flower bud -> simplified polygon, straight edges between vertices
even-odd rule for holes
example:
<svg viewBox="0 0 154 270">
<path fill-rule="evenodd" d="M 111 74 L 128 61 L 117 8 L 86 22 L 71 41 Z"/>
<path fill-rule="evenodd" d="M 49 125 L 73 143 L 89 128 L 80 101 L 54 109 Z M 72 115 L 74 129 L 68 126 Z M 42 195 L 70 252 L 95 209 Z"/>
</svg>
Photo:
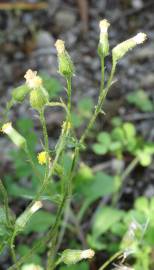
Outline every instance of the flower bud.
<svg viewBox="0 0 154 270">
<path fill-rule="evenodd" d="M 41 88 L 35 89 L 30 92 L 30 103 L 32 108 L 37 110 L 39 111 L 48 103 L 49 99 L 47 91 L 42 87 Z"/>
<path fill-rule="evenodd" d="M 80 261 L 84 259 L 90 259 L 94 256 L 95 252 L 91 249 L 83 250 L 77 250 L 65 249 L 67 250 L 63 251 L 61 258 L 61 262 L 63 262 L 68 265 L 75 264 Z"/>
<path fill-rule="evenodd" d="M 42 202 L 40 201 L 36 201 L 31 207 L 23 212 L 17 219 L 15 223 L 16 232 L 17 231 L 22 231 L 33 214 L 37 211 L 42 207 Z"/>
<path fill-rule="evenodd" d="M 38 76 L 37 75 L 37 71 L 32 71 L 30 68 L 26 73 L 24 77 L 26 79 L 26 83 L 29 88 L 32 89 L 37 89 L 41 87 L 42 85 L 42 79 Z"/>
<path fill-rule="evenodd" d="M 108 29 L 110 25 L 108 21 L 105 19 L 99 22 L 101 23 L 99 24 L 100 28 L 100 38 L 98 48 L 98 52 L 101 57 L 101 55 L 105 57 L 109 54 L 109 48 L 108 33 Z"/>
<path fill-rule="evenodd" d="M 1 131 L 6 134 L 8 135 L 8 136 L 16 146 L 20 148 L 24 148 L 26 145 L 26 141 L 24 137 L 20 134 L 12 127 L 12 123 L 10 122 L 7 123 L 2 126 L 2 127 Z"/>
<path fill-rule="evenodd" d="M 26 84 L 24 84 L 20 86 L 14 89 L 13 88 L 12 95 L 13 99 L 18 102 L 22 102 L 27 94 L 29 93 L 30 89 Z"/>
<path fill-rule="evenodd" d="M 64 77 L 68 77 L 73 76 L 74 72 L 74 67 L 71 59 L 65 48 L 65 44 L 64 41 L 60 40 L 57 40 L 55 44 L 55 45 L 57 52 L 58 58 L 59 70 L 60 74 L 64 76 Z"/>
<path fill-rule="evenodd" d="M 119 44 L 115 47 L 114 47 L 112 51 L 113 61 L 117 62 L 119 60 L 130 50 L 137 46 L 139 44 L 143 43 L 146 39 L 146 34 L 142 33 L 138 33 L 137 35 L 132 38 L 129 39 Z"/>
</svg>

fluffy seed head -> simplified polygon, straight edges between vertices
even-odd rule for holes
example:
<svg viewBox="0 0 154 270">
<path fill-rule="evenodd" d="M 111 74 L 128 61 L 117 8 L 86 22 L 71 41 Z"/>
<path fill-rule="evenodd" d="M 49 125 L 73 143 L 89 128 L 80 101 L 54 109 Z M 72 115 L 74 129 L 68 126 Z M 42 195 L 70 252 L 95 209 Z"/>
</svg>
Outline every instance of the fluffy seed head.
<svg viewBox="0 0 154 270">
<path fill-rule="evenodd" d="M 27 86 L 31 89 L 36 89 L 42 86 L 42 79 L 37 75 L 37 71 L 32 71 L 30 68 L 26 73 L 24 77 L 26 80 L 26 82 Z"/>
<path fill-rule="evenodd" d="M 1 129 L 2 132 L 6 134 L 10 133 L 10 132 L 12 129 L 12 124 L 13 123 L 9 122 L 5 124 L 4 124 Z"/>
<path fill-rule="evenodd" d="M 41 201 L 36 201 L 32 206 L 30 209 L 30 212 L 33 214 L 34 213 L 42 207 L 43 205 Z"/>
<path fill-rule="evenodd" d="M 110 23 L 105 19 L 103 20 L 101 20 L 99 24 L 101 34 L 102 33 L 106 33 L 110 25 Z"/>
<path fill-rule="evenodd" d="M 133 38 L 136 43 L 136 44 L 140 44 L 144 42 L 146 40 L 147 36 L 145 33 L 139 32 L 141 33 L 139 33 Z"/>
<path fill-rule="evenodd" d="M 93 258 L 93 257 L 95 254 L 94 250 L 90 249 L 89 249 L 82 251 L 81 255 L 82 259 L 89 259 Z"/>
</svg>

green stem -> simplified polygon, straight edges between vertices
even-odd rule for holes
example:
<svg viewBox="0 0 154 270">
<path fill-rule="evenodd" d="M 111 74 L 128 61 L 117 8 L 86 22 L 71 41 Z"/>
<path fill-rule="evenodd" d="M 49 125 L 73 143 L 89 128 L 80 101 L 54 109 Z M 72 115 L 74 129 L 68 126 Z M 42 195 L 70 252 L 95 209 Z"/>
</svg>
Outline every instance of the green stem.
<svg viewBox="0 0 154 270">
<path fill-rule="evenodd" d="M 48 174 L 50 159 L 49 161 L 49 146 L 48 135 L 47 130 L 46 123 L 44 115 L 44 109 L 40 111 L 40 119 L 42 126 L 43 130 L 44 142 L 45 151 L 47 154 L 47 160 L 46 169 L 46 173 L 45 173 L 47 177 L 47 173 Z"/>
<path fill-rule="evenodd" d="M 9 208 L 8 197 L 7 192 L 3 184 L 1 178 L 0 181 L 0 189 L 3 196 L 4 202 L 5 211 L 7 223 L 9 227 L 10 226 L 12 225 L 11 222 L 9 215 Z"/>
<path fill-rule="evenodd" d="M 71 77 L 67 77 L 66 79 L 67 87 L 67 93 L 68 97 L 67 108 L 68 112 L 67 110 L 66 127 L 65 125 L 64 129 L 61 140 L 66 136 L 69 131 L 69 123 L 71 123 L 71 100 L 72 84 Z M 55 266 L 54 258 L 55 256 L 57 243 L 58 241 L 58 232 L 59 224 L 55 227 L 57 227 L 57 229 L 53 239 L 50 242 L 50 248 L 48 254 L 47 266 L 47 270 L 53 270 Z M 71 190 L 72 190 L 70 186 L 71 186 L 71 175 L 70 178 L 68 176 L 68 181 L 66 184 L 66 186 L 64 192 L 66 195 L 66 196 L 70 197 L 72 192 Z M 64 205 L 65 207 L 65 202 Z M 61 144 L 61 141 L 60 142 Z"/>
<path fill-rule="evenodd" d="M 121 191 L 119 194 L 119 191 L 121 188 L 123 184 L 123 183 L 125 180 L 127 178 L 137 165 L 139 161 L 138 157 L 135 157 L 126 168 L 121 175 L 120 177 L 119 175 L 120 184 L 118 189 L 116 193 L 114 195 L 113 193 L 112 201 L 112 205 L 114 206 L 116 205 L 118 201 L 120 196 L 121 196 Z"/>
<path fill-rule="evenodd" d="M 103 270 L 112 262 L 118 257 L 124 253 L 121 251 L 118 252 L 114 254 L 114 255 L 109 258 L 110 259 L 106 261 L 98 270 Z"/>
<path fill-rule="evenodd" d="M 101 111 L 102 106 L 105 100 L 107 94 L 109 90 L 112 83 L 113 77 L 115 72 L 116 64 L 114 61 L 113 63 L 109 79 L 108 80 L 106 88 L 101 88 L 100 93 L 98 100 L 98 102 L 95 108 L 94 114 L 93 115 L 86 129 L 85 130 L 85 131 L 81 137 L 80 142 L 82 144 L 87 136 L 89 132 L 89 131 L 92 127 L 98 115 Z M 101 83 L 102 86 L 105 86 L 103 85 L 105 84 Z M 104 65 L 104 60 L 103 63 Z"/>
<path fill-rule="evenodd" d="M 121 176 L 121 178 L 120 176 L 122 183 L 124 181 L 133 170 L 137 165 L 139 161 L 138 157 L 135 157 L 130 163 L 124 171 Z"/>
<path fill-rule="evenodd" d="M 11 253 L 13 261 L 15 264 L 15 268 L 14 269 L 20 270 L 18 266 L 19 265 L 16 265 L 16 264 L 17 262 L 15 250 L 15 244 L 14 243 L 16 235 L 16 232 L 15 229 L 12 235 L 10 245 Z"/>
</svg>

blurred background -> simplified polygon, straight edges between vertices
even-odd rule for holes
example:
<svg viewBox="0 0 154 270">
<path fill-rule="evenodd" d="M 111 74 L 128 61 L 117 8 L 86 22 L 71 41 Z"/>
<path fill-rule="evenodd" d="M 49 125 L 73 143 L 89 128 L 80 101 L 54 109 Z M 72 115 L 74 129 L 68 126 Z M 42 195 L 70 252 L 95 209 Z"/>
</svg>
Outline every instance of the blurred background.
<svg viewBox="0 0 154 270">
<path fill-rule="evenodd" d="M 37 70 L 44 81 L 51 97 L 58 99 L 60 95 L 65 98 L 65 92 L 63 88 L 64 82 L 57 72 L 57 58 L 54 44 L 57 38 L 63 39 L 76 67 L 76 75 L 73 81 L 73 121 L 79 136 L 82 132 L 86 122 L 91 117 L 93 106 L 97 99 L 100 80 L 100 63 L 97 53 L 97 47 L 99 39 L 99 20 L 106 18 L 110 23 L 109 36 L 111 48 L 120 42 L 140 32 L 145 32 L 148 37 L 147 42 L 142 46 L 132 51 L 119 63 L 115 77 L 116 81 L 109 93 L 104 109 L 106 116 L 100 115 L 95 126 L 95 130 L 89 134 L 87 150 L 81 154 L 81 164 L 86 163 L 85 168 L 90 170 L 95 174 L 102 172 L 113 175 L 117 169 L 122 170 L 132 159 L 136 155 L 129 148 L 120 150 L 120 154 L 113 149 L 109 151 L 101 145 L 101 139 L 95 138 L 105 129 L 109 133 L 116 127 L 131 122 L 131 130 L 137 140 L 142 144 L 152 143 L 154 138 L 154 59 L 154 0 L 57 0 L 39 1 L 35 0 L 11 1 L 0 0 L 0 113 L 2 113 L 7 101 L 11 98 L 11 90 L 24 82 L 24 75 L 27 69 Z M 11 143 L 1 135 L 0 140 L 1 161 L 0 172 L 2 179 L 7 172 L 6 182 L 15 214 L 18 214 L 25 206 L 25 201 L 21 203 L 21 198 L 17 198 L 20 192 L 27 194 L 23 189 L 30 187 L 28 180 L 31 174 L 25 165 L 21 163 L 16 152 L 10 153 Z M 150 155 L 150 162 L 146 153 L 140 165 L 135 166 L 120 192 L 118 206 L 125 210 L 130 210 L 133 206 L 135 199 L 141 196 L 150 199 L 154 197 L 154 171 L 153 162 Z M 37 139 L 31 130 L 34 129 L 41 137 L 40 123 L 34 112 L 29 107 L 28 99 L 24 104 L 15 106 L 9 114 L 9 118 L 24 134 L 31 135 L 31 147 Z M 63 112 L 57 108 L 46 110 L 46 117 L 50 141 L 50 145 L 54 147 L 63 119 Z M 98 250 L 96 261 L 90 265 L 91 269 L 97 269 L 107 255 L 117 250 L 116 246 L 107 251 L 105 247 L 100 247 L 93 237 L 84 239 L 79 233 L 78 247 L 91 246 Z M 93 223 L 87 224 L 89 217 L 93 215 L 89 211 L 82 225 L 83 230 L 88 234 L 91 230 Z M 9 259 L 6 251 L 1 258 L 1 264 L 0 269 L 7 269 Z M 108 56 L 106 64 L 106 76 L 110 70 L 111 66 L 111 56 Z M 22 254 L 26 252 L 23 246 L 23 239 L 17 240 L 23 248 Z M 73 204 L 73 209 L 77 212 L 80 205 Z M 97 200 L 91 210 L 96 211 L 98 201 Z M 85 170 L 82 174 L 88 178 L 89 174 Z M 78 177 L 84 178 L 80 171 Z M 139 148 L 141 157 L 143 148 Z M 64 240 L 63 247 L 68 247 Z M 37 152 L 40 146 L 36 143 Z M 101 256 L 104 249 L 106 255 Z M 82 269 L 86 269 L 87 265 L 83 265 Z M 15 170 L 19 170 L 16 177 Z M 71 231 L 69 242 L 73 234 Z M 51 210 L 48 205 L 46 210 Z M 151 268 L 139 268 L 145 270 Z M 18 162 L 13 163 L 12 159 Z M 81 190 L 81 186 L 76 189 Z M 33 232 L 29 228 L 29 233 Z M 70 242 L 72 247 L 74 243 Z"/>
</svg>

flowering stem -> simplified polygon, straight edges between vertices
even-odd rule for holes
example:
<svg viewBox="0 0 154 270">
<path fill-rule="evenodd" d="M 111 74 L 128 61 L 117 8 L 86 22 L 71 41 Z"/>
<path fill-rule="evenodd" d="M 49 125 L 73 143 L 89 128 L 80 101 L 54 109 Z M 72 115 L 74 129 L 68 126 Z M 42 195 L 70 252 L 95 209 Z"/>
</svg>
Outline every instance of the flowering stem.
<svg viewBox="0 0 154 270">
<path fill-rule="evenodd" d="M 49 146 L 48 135 L 47 130 L 46 123 L 44 115 L 44 110 L 43 108 L 40 112 L 40 119 L 42 126 L 43 130 L 44 142 L 45 151 L 47 154 L 47 158 L 46 171 L 45 175 L 49 174 L 48 173 L 49 165 L 50 160 L 49 162 Z"/>
<path fill-rule="evenodd" d="M 14 269 L 20 270 L 18 266 L 17 264 L 16 266 L 17 259 L 16 258 L 15 247 L 14 242 L 16 235 L 16 230 L 14 230 L 14 231 L 11 238 L 10 245 L 11 252 L 13 261 L 15 264 L 16 265 Z"/>
</svg>

